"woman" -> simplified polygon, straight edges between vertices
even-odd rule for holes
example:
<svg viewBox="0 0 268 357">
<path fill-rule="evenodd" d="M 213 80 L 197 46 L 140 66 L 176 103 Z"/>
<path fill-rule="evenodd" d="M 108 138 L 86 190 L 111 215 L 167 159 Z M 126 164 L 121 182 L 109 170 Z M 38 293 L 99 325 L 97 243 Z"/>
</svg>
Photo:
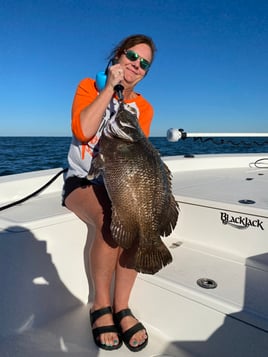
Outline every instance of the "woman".
<svg viewBox="0 0 268 357">
<path fill-rule="evenodd" d="M 132 35 L 123 40 L 114 49 L 111 54 L 110 59 L 114 64 L 108 68 L 106 86 L 99 92 L 93 79 L 86 78 L 80 82 L 74 98 L 72 110 L 72 125 L 73 137 L 68 156 L 69 168 L 64 186 L 63 199 L 64 204 L 88 225 L 94 224 L 96 231 L 90 254 L 91 272 L 95 290 L 94 299 L 90 314 L 93 335 L 95 343 L 101 348 L 108 350 L 113 350 L 120 347 L 123 340 L 128 348 L 133 351 L 139 351 L 147 345 L 148 337 L 145 328 L 132 314 L 128 306 L 130 294 L 137 275 L 136 271 L 121 265 L 123 259 L 127 260 L 127 254 L 122 254 L 123 250 L 114 243 L 110 232 L 111 206 L 105 187 L 101 178 L 90 181 L 86 179 L 91 163 L 93 155 L 97 152 L 99 138 L 107 120 L 116 114 L 119 104 L 113 88 L 118 84 L 122 84 L 124 88 L 123 93 L 124 101 L 138 110 L 138 118 L 140 125 L 146 136 L 148 136 L 153 113 L 153 108 L 142 96 L 134 91 L 135 85 L 145 77 L 153 60 L 156 49 L 152 39 L 144 35 Z M 113 302 L 110 296 L 111 284 L 114 276 L 114 285 Z"/>
</svg>

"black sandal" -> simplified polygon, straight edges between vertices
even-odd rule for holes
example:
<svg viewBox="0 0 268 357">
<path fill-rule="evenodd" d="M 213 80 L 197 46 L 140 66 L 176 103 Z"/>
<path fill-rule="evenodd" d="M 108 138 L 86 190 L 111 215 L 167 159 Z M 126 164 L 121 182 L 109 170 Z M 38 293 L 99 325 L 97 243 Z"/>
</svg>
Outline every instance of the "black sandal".
<svg viewBox="0 0 268 357">
<path fill-rule="evenodd" d="M 104 326 L 93 328 L 92 328 L 92 332 L 95 344 L 100 348 L 104 349 L 105 350 L 110 350 L 108 351 L 119 349 L 122 345 L 122 340 L 115 325 L 107 325 L 109 326 Z M 100 341 L 100 335 L 104 333 L 110 333 L 113 332 L 117 334 L 118 338 L 118 344 L 110 346 L 111 345 L 102 344 Z M 97 319 L 106 314 L 112 314 L 112 309 L 109 305 L 109 307 L 102 308 L 93 312 L 90 312 L 90 316 L 91 328 Z"/>
<path fill-rule="evenodd" d="M 129 329 L 123 333 L 120 323 L 123 318 L 127 316 L 131 316 L 135 318 L 135 316 L 134 316 L 129 308 L 122 310 L 117 313 L 114 314 L 114 320 L 117 328 L 122 337 L 123 340 L 125 344 L 128 348 L 130 350 L 133 352 L 137 352 L 145 348 L 148 343 L 148 335 L 146 330 L 142 323 L 139 322 Z M 147 339 L 140 345 L 136 347 L 130 345 L 130 341 L 134 334 L 141 330 L 145 330 L 147 335 Z"/>
</svg>

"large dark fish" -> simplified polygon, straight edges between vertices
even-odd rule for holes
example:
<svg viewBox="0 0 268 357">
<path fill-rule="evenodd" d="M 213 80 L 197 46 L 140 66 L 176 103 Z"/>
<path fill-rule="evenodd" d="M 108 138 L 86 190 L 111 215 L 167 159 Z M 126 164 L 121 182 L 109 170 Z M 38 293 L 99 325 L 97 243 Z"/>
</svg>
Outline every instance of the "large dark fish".
<svg viewBox="0 0 268 357">
<path fill-rule="evenodd" d="M 145 136 L 139 126 L 135 110 L 122 102 L 114 119 L 109 120 L 103 131 L 99 144 L 99 153 L 93 160 L 89 176 L 102 174 L 105 185 L 112 204 L 112 215 L 111 230 L 113 238 L 120 247 L 128 249 L 135 244 L 137 248 L 134 259 L 134 268 L 139 272 L 153 274 L 172 261 L 172 257 L 169 251 L 162 241 L 160 236 L 169 236 L 176 224 L 178 216 L 178 207 L 171 190 L 171 174 L 167 166 L 162 161 L 158 152 Z"/>
</svg>

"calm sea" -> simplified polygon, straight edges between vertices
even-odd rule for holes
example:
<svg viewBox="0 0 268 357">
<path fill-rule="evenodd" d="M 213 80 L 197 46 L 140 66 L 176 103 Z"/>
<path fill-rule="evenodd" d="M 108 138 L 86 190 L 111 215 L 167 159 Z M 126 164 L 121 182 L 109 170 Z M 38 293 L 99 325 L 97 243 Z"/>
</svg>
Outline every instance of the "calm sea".
<svg viewBox="0 0 268 357">
<path fill-rule="evenodd" d="M 0 137 L 0 176 L 32 171 L 56 168 L 63 168 L 67 167 L 67 154 L 71 138 L 67 137 Z M 150 140 L 162 156 L 201 154 L 232 153 L 253 153 L 264 152 L 268 153 L 268 138 L 216 138 L 212 140 L 204 139 L 197 139 L 189 138 L 174 143 L 168 142 L 165 137 L 151 137 Z"/>
</svg>

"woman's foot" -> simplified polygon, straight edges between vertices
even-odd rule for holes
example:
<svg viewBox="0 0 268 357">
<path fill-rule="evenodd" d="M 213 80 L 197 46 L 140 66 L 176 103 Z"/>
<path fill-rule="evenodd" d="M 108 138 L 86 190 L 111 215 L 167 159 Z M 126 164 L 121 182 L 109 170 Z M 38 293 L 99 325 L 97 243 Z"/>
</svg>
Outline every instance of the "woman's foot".
<svg viewBox="0 0 268 357">
<path fill-rule="evenodd" d="M 120 348 L 122 344 L 122 341 L 118 333 L 115 324 L 114 326 L 112 311 L 111 306 L 95 310 L 93 308 L 90 312 L 90 318 L 93 336 L 96 345 L 101 348 L 107 350 L 114 350 Z"/>
<path fill-rule="evenodd" d="M 114 314 L 114 320 L 119 332 L 121 335 L 124 342 L 129 349 L 134 352 L 139 351 L 146 346 L 148 342 L 148 338 L 147 333 L 145 328 L 134 316 L 129 308 L 127 308 L 118 312 Z"/>
</svg>

